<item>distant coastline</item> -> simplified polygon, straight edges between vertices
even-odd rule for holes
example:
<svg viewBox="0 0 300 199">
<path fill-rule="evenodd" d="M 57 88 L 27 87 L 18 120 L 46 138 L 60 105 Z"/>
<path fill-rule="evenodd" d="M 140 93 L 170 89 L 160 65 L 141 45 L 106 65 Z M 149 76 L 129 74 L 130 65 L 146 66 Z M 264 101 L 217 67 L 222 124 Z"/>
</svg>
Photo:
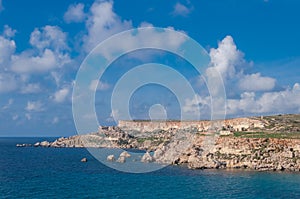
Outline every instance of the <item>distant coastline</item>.
<svg viewBox="0 0 300 199">
<path fill-rule="evenodd" d="M 45 141 L 29 144 L 19 144 L 18 147 L 26 147 L 30 146 L 39 147 L 97 147 L 131 149 L 137 149 L 147 151 L 141 159 L 142 162 L 155 162 L 167 164 L 186 165 L 192 169 L 210 169 L 241 168 L 257 170 L 261 171 L 265 170 L 280 171 L 284 170 L 291 171 L 300 171 L 300 115 L 292 114 L 287 115 L 281 115 L 257 117 L 245 118 L 238 118 L 221 121 L 158 121 L 152 122 L 144 120 L 124 121 L 120 121 L 118 126 L 103 127 L 99 127 L 98 132 L 91 133 L 83 135 L 76 135 L 69 137 L 61 137 L 52 142 Z M 108 157 L 106 161 L 116 161 L 122 159 L 119 163 L 126 163 L 126 155 L 120 153 L 120 157 Z M 151 156 L 149 152 L 154 152 Z"/>
</svg>

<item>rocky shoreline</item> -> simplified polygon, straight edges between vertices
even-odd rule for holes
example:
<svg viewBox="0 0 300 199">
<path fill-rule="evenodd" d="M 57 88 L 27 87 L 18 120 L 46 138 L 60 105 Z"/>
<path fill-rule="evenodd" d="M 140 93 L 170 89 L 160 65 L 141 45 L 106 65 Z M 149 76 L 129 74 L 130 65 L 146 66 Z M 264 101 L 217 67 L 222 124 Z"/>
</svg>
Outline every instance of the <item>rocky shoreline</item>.
<svg viewBox="0 0 300 199">
<path fill-rule="evenodd" d="M 269 137 L 263 137 L 259 134 L 262 137 L 242 137 L 245 135 L 255 135 L 254 131 L 269 129 L 269 124 L 265 122 L 263 127 L 252 129 L 250 124 L 248 129 L 244 129 L 244 132 L 232 132 L 231 134 L 221 135 L 215 131 L 213 132 L 202 132 L 197 128 L 191 127 L 185 128 L 155 129 L 146 132 L 134 130 L 130 130 L 130 128 L 123 129 L 117 126 L 107 127 L 100 127 L 98 132 L 82 135 L 60 138 L 52 142 L 45 141 L 36 143 L 32 145 L 17 145 L 20 147 L 28 146 L 39 147 L 99 147 L 111 148 L 134 149 L 145 150 L 146 152 L 140 161 L 145 162 L 155 162 L 165 164 L 186 165 L 191 169 L 250 169 L 262 171 L 300 171 L 300 139 L 278 138 L 273 134 L 279 135 L 277 132 L 269 133 Z M 107 161 L 115 161 L 119 163 L 126 163 L 126 158 L 130 157 L 130 153 L 126 152 L 118 157 L 111 155 L 107 157 Z M 224 130 L 224 125 L 220 131 Z M 153 152 L 151 156 L 149 152 Z"/>
</svg>

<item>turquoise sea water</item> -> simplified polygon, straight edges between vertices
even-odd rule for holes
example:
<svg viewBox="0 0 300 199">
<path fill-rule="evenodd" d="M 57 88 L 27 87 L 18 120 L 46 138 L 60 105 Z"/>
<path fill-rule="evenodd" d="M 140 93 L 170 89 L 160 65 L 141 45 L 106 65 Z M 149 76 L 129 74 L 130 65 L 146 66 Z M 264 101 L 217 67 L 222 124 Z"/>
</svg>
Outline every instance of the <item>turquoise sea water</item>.
<svg viewBox="0 0 300 199">
<path fill-rule="evenodd" d="M 0 198 L 210 198 L 300 198 L 300 173 L 259 172 L 235 170 L 231 171 L 217 170 L 189 170 L 182 167 L 170 166 L 156 172 L 141 174 L 122 173 L 109 168 L 101 164 L 90 155 L 86 149 L 72 148 L 19 148 L 15 147 L 15 143 L 33 143 L 36 141 L 45 140 L 42 138 L 0 138 Z M 83 157 L 89 158 L 87 163 L 80 162 Z"/>
</svg>

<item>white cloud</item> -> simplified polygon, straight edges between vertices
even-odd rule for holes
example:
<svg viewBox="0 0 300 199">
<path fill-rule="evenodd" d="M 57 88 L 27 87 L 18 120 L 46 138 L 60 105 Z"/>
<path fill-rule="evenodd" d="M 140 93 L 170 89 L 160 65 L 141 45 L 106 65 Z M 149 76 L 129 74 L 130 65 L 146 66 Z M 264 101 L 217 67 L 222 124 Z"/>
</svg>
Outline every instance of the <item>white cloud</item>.
<svg viewBox="0 0 300 199">
<path fill-rule="evenodd" d="M 174 8 L 172 14 L 178 16 L 182 16 L 186 17 L 187 16 L 191 13 L 192 9 L 192 7 L 188 7 L 178 2 L 174 5 Z"/>
<path fill-rule="evenodd" d="M 12 59 L 12 63 L 11 70 L 18 73 L 39 73 L 46 72 L 53 69 L 61 67 L 66 64 L 70 62 L 70 59 L 68 55 L 59 55 L 55 54 L 52 50 L 48 49 L 45 49 L 45 50 L 41 55 L 35 56 L 27 52 L 22 53 L 21 55 L 13 56 Z"/>
<path fill-rule="evenodd" d="M 55 93 L 53 97 L 53 100 L 58 103 L 60 103 L 64 102 L 67 97 L 69 93 L 69 89 L 67 88 L 63 88 L 61 89 L 56 92 Z"/>
<path fill-rule="evenodd" d="M 52 121 L 52 124 L 57 124 L 59 122 L 59 118 L 58 117 L 54 117 Z"/>
<path fill-rule="evenodd" d="M 43 104 L 39 101 L 28 101 L 27 103 L 27 107 L 26 105 L 25 110 L 30 111 L 39 112 L 44 110 Z"/>
<path fill-rule="evenodd" d="M 105 90 L 109 89 L 110 87 L 110 85 L 106 83 L 102 82 L 98 80 L 93 80 L 90 85 L 89 88 L 89 89 L 93 91 L 98 90 L 102 91 Z"/>
<path fill-rule="evenodd" d="M 12 91 L 16 89 L 18 84 L 18 82 L 15 76 L 11 74 L 7 73 L 0 73 L 0 93 L 3 93 Z"/>
<path fill-rule="evenodd" d="M 78 23 L 79 22 L 83 22 L 86 16 L 84 12 L 84 4 L 80 3 L 76 4 L 70 5 L 67 11 L 64 15 L 64 18 L 65 22 L 69 23 L 74 22 Z"/>
<path fill-rule="evenodd" d="M 19 118 L 19 114 L 18 116 L 17 114 L 13 116 L 12 119 L 14 121 L 18 119 Z"/>
<path fill-rule="evenodd" d="M 60 52 L 66 50 L 70 49 L 69 48 L 67 44 L 67 34 L 61 30 L 58 26 L 54 26 L 46 25 L 46 26 L 40 29 L 36 28 L 34 30 L 31 34 L 30 39 L 30 44 L 38 49 L 42 52 L 44 49 L 49 48 L 56 52 Z"/>
<path fill-rule="evenodd" d="M 10 108 L 14 101 L 13 99 L 9 99 L 6 105 L 1 108 L 4 110 Z"/>
<path fill-rule="evenodd" d="M 111 113 L 109 118 L 106 119 L 107 123 L 108 122 L 118 121 L 121 117 L 119 110 L 115 109 L 113 109 Z"/>
<path fill-rule="evenodd" d="M 31 114 L 27 113 L 26 112 L 25 116 L 27 120 L 31 120 Z"/>
<path fill-rule="evenodd" d="M 70 49 L 67 44 L 67 37 L 66 33 L 62 32 L 59 27 L 55 26 L 46 26 L 40 29 L 42 30 L 36 28 L 31 34 L 30 43 L 33 47 L 33 49 L 29 49 L 22 52 L 21 54 L 12 56 L 11 71 L 18 73 L 40 73 L 62 67 L 67 64 L 71 62 L 70 55 L 66 52 Z"/>
<path fill-rule="evenodd" d="M 41 90 L 40 84 L 38 83 L 29 83 L 31 84 L 27 84 L 21 87 L 21 93 L 25 94 L 36 93 L 40 92 Z"/>
<path fill-rule="evenodd" d="M 88 19 L 86 22 L 86 26 L 88 31 L 87 35 L 84 38 L 84 47 L 86 52 L 89 52 L 91 50 L 98 44 L 105 39 L 114 34 L 122 31 L 125 30 L 132 28 L 132 25 L 130 21 L 122 20 L 113 10 L 113 2 L 111 1 L 104 1 L 96 0 L 91 7 Z"/>
<path fill-rule="evenodd" d="M 236 114 L 245 113 L 243 114 L 258 113 L 300 113 L 300 100 L 296 100 L 300 98 L 300 83 L 295 83 L 292 89 L 287 89 L 283 91 L 273 92 L 265 92 L 260 96 L 256 96 L 255 92 L 246 92 L 242 93 L 240 99 L 232 99 L 228 100 L 228 110 L 227 108 L 229 114 Z"/>
<path fill-rule="evenodd" d="M 54 80 L 56 84 L 57 87 L 59 87 L 61 81 L 62 75 L 62 74 L 55 71 L 53 71 L 52 73 L 51 71 L 51 76 Z"/>
<path fill-rule="evenodd" d="M 120 52 L 125 52 L 134 49 L 138 49 L 142 47 L 140 46 L 145 46 L 155 48 L 161 48 L 177 50 L 180 46 L 186 39 L 183 35 L 180 35 L 174 32 L 174 28 L 169 27 L 163 31 L 158 31 L 150 26 L 148 25 L 149 28 L 141 34 L 140 32 L 136 32 L 136 34 L 121 34 L 111 42 L 107 44 L 105 49 L 97 49 L 97 53 L 99 53 L 105 57 L 105 58 L 110 59 L 115 53 Z M 151 54 L 151 50 L 150 53 L 141 57 L 142 61 Z M 133 57 L 135 56 L 130 56 Z"/>
<path fill-rule="evenodd" d="M 206 74 L 207 80 L 212 86 L 217 77 L 219 72 L 225 85 L 226 94 L 234 98 L 228 98 L 227 103 L 227 111 L 228 115 L 253 114 L 283 113 L 294 112 L 300 111 L 300 103 L 297 102 L 299 97 L 299 84 L 295 84 L 293 88 L 282 91 L 272 91 L 275 87 L 277 80 L 271 77 L 263 76 L 259 73 L 245 74 L 246 68 L 250 65 L 244 60 L 244 56 L 242 52 L 238 50 L 231 36 L 226 36 L 218 45 L 216 49 L 212 48 L 210 52 L 211 62 L 211 67 L 207 69 Z M 212 92 L 220 92 L 220 90 L 212 88 Z M 237 100 L 235 95 L 241 95 Z"/>
<path fill-rule="evenodd" d="M 3 33 L 3 36 L 0 35 L 0 68 L 5 68 L 7 70 L 9 64 L 11 59 L 11 56 L 14 54 L 16 47 L 15 41 L 10 39 L 10 38 L 5 35 L 9 33 Z"/>
<path fill-rule="evenodd" d="M 197 94 L 195 94 L 194 98 L 190 99 L 185 99 L 185 102 L 182 108 L 183 112 L 186 113 L 186 116 L 184 116 L 189 118 L 187 119 L 199 119 L 199 118 L 201 115 L 205 117 L 206 117 L 209 115 L 211 104 L 211 100 L 210 96 L 201 96 Z"/>
<path fill-rule="evenodd" d="M 262 77 L 260 73 L 256 73 L 254 74 L 246 75 L 240 79 L 239 84 L 239 86 L 242 90 L 247 91 L 267 91 L 272 90 L 275 86 L 276 81 L 274 78 L 268 77 Z"/>
<path fill-rule="evenodd" d="M 226 36 L 220 43 L 219 41 L 218 48 L 216 49 L 212 48 L 210 51 L 211 62 L 211 66 L 218 70 L 219 72 L 222 76 L 225 82 L 228 78 L 232 78 L 236 76 L 236 68 L 240 65 L 245 62 L 243 58 L 243 56 L 244 56 L 242 52 L 238 50 L 231 36 Z"/>
<path fill-rule="evenodd" d="M 16 30 L 13 29 L 7 25 L 4 25 L 4 28 L 3 35 L 8 38 L 11 38 L 15 36 Z"/>
</svg>

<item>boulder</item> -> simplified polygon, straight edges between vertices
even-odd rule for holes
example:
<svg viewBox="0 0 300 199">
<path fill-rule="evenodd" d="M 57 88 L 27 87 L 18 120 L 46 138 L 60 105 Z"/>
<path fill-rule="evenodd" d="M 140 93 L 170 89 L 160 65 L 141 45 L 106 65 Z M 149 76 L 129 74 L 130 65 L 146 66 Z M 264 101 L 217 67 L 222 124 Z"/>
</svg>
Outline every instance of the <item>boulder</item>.
<svg viewBox="0 0 300 199">
<path fill-rule="evenodd" d="M 122 152 L 120 155 L 120 157 L 123 157 L 128 158 L 132 156 L 126 151 Z"/>
<path fill-rule="evenodd" d="M 87 158 L 83 158 L 82 157 L 81 162 L 87 162 Z"/>
<path fill-rule="evenodd" d="M 121 163 L 125 163 L 126 162 L 126 158 L 124 156 L 120 156 L 117 160 L 117 162 Z"/>
<path fill-rule="evenodd" d="M 151 140 L 145 140 L 143 143 L 143 148 L 148 149 L 150 148 L 152 144 Z"/>
<path fill-rule="evenodd" d="M 114 155 L 108 155 L 107 157 L 107 161 L 113 162 L 114 160 L 115 162 L 115 158 Z"/>
<path fill-rule="evenodd" d="M 50 145 L 51 144 L 47 141 L 42 141 L 44 142 L 41 142 L 39 146 L 44 147 L 49 147 Z"/>
<path fill-rule="evenodd" d="M 142 162 L 146 163 L 153 162 L 153 157 L 149 154 L 151 153 L 147 152 L 142 156 L 141 161 Z"/>
<path fill-rule="evenodd" d="M 153 157 L 154 159 L 158 159 L 162 157 L 163 153 L 164 153 L 162 149 L 158 148 L 154 153 Z"/>
<path fill-rule="evenodd" d="M 40 142 L 38 142 L 34 144 L 34 147 L 39 147 L 40 146 Z"/>
</svg>

